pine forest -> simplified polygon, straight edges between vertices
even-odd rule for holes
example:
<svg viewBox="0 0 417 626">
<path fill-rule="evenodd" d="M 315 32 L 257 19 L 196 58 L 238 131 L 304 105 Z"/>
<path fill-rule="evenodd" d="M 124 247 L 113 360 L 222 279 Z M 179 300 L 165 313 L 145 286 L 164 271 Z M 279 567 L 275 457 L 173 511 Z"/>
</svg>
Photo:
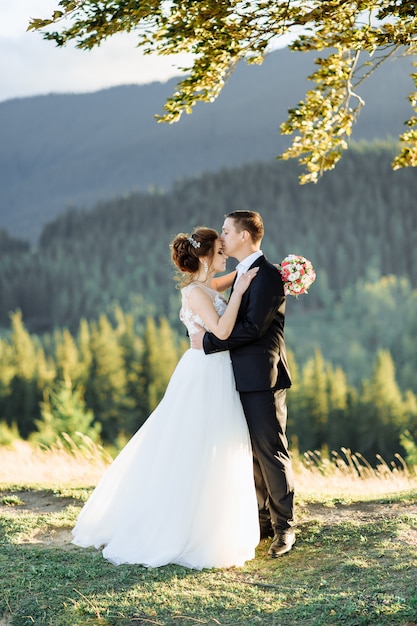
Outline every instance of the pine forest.
<svg viewBox="0 0 417 626">
<path fill-rule="evenodd" d="M 334 171 L 326 175 L 315 185 L 299 185 L 297 164 L 277 160 L 250 164 L 176 182 L 169 191 L 153 190 L 131 194 L 100 203 L 90 210 L 72 208 L 45 226 L 35 245 L 0 231 L 0 444 L 17 435 L 49 446 L 63 432 L 76 439 L 80 432 L 116 451 L 146 419 L 162 396 L 170 375 L 189 342 L 178 317 L 180 298 L 170 260 L 169 243 L 178 232 L 189 232 L 200 224 L 220 229 L 225 214 L 236 209 L 254 209 L 263 215 L 266 233 L 261 250 L 276 264 L 291 252 L 311 259 L 318 276 L 308 295 L 287 299 L 286 340 L 290 351 L 293 385 L 288 395 L 289 414 L 288 431 L 292 446 L 300 451 L 347 448 L 364 455 L 371 462 L 379 455 L 393 463 L 416 458 L 417 426 L 417 175 L 412 169 L 393 172 L 390 165 L 396 148 L 389 142 L 354 144 Z"/>
</svg>

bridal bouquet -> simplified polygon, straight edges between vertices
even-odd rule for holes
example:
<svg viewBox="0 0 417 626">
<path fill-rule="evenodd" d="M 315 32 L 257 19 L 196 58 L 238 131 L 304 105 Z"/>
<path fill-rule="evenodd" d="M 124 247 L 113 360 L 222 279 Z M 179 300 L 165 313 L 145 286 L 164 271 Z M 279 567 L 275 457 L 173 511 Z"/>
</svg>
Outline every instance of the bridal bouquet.
<svg viewBox="0 0 417 626">
<path fill-rule="evenodd" d="M 316 278 L 316 274 L 311 262 L 307 259 L 298 255 L 290 254 L 286 256 L 278 267 L 282 279 L 284 284 L 284 291 L 286 295 L 292 295 L 296 297 L 302 294 L 307 293 L 309 288 Z"/>
</svg>

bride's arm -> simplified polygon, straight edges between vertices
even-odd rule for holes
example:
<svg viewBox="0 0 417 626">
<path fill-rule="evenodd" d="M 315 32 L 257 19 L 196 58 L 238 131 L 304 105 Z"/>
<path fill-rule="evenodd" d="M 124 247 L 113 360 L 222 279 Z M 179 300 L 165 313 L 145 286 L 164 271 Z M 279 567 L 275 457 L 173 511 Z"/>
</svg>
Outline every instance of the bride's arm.
<svg viewBox="0 0 417 626">
<path fill-rule="evenodd" d="M 236 275 L 236 270 L 225 275 L 217 277 L 212 279 L 211 284 L 211 288 L 219 292 L 223 292 L 227 289 L 232 286 L 234 280 Z"/>
<path fill-rule="evenodd" d="M 221 293 L 225 291 L 232 286 L 234 280 L 237 272 L 235 270 L 227 274 L 217 277 L 213 278 L 211 282 L 211 288 Z M 280 270 L 280 264 L 274 264 L 278 271 Z"/>
<path fill-rule="evenodd" d="M 203 288 L 197 287 L 191 290 L 188 296 L 188 302 L 193 311 L 199 316 L 206 326 L 214 335 L 220 339 L 227 339 L 232 331 L 234 326 L 243 294 L 258 271 L 258 267 L 255 267 L 243 274 L 236 283 L 224 313 L 220 317 L 214 307 L 211 298 Z"/>
</svg>

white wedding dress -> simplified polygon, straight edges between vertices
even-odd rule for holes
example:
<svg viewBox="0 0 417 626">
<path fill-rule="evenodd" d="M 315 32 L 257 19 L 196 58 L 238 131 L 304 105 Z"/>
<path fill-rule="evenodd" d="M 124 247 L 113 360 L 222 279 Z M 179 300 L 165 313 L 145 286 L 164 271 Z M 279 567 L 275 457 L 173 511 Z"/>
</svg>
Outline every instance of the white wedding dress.
<svg viewBox="0 0 417 626">
<path fill-rule="evenodd" d="M 254 557 L 259 538 L 258 511 L 254 485 L 252 454 L 248 430 L 234 379 L 229 352 L 205 355 L 203 350 L 188 349 L 180 360 L 159 405 L 110 466 L 82 510 L 73 531 L 73 544 L 84 547 L 104 547 L 103 556 L 116 565 L 127 563 L 156 567 L 173 563 L 196 569 L 240 566 Z M 202 322 L 189 307 L 187 297 L 189 290 L 198 287 L 194 284 L 183 289 L 180 317 L 191 336 Z M 226 304 L 217 292 L 206 288 L 218 313 L 224 312 Z"/>
</svg>

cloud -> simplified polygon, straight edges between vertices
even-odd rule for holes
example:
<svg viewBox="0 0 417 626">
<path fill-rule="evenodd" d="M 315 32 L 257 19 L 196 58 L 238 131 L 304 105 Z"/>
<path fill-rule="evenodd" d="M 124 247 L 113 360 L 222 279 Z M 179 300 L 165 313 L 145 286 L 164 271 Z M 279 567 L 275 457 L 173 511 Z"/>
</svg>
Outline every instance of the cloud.
<svg viewBox="0 0 417 626">
<path fill-rule="evenodd" d="M 182 73 L 177 67 L 187 65 L 190 58 L 186 55 L 171 57 L 145 56 L 136 46 L 136 38 L 134 33 L 117 35 L 108 40 L 99 48 L 89 51 L 78 50 L 73 46 L 58 48 L 51 42 L 44 41 L 40 33 L 26 32 L 30 17 L 46 17 L 57 5 L 57 0 L 0 0 L 0 100 L 57 92 L 75 93 L 92 91 L 120 84 L 140 84 L 155 81 L 165 81 L 174 76 L 178 76 Z"/>
</svg>

